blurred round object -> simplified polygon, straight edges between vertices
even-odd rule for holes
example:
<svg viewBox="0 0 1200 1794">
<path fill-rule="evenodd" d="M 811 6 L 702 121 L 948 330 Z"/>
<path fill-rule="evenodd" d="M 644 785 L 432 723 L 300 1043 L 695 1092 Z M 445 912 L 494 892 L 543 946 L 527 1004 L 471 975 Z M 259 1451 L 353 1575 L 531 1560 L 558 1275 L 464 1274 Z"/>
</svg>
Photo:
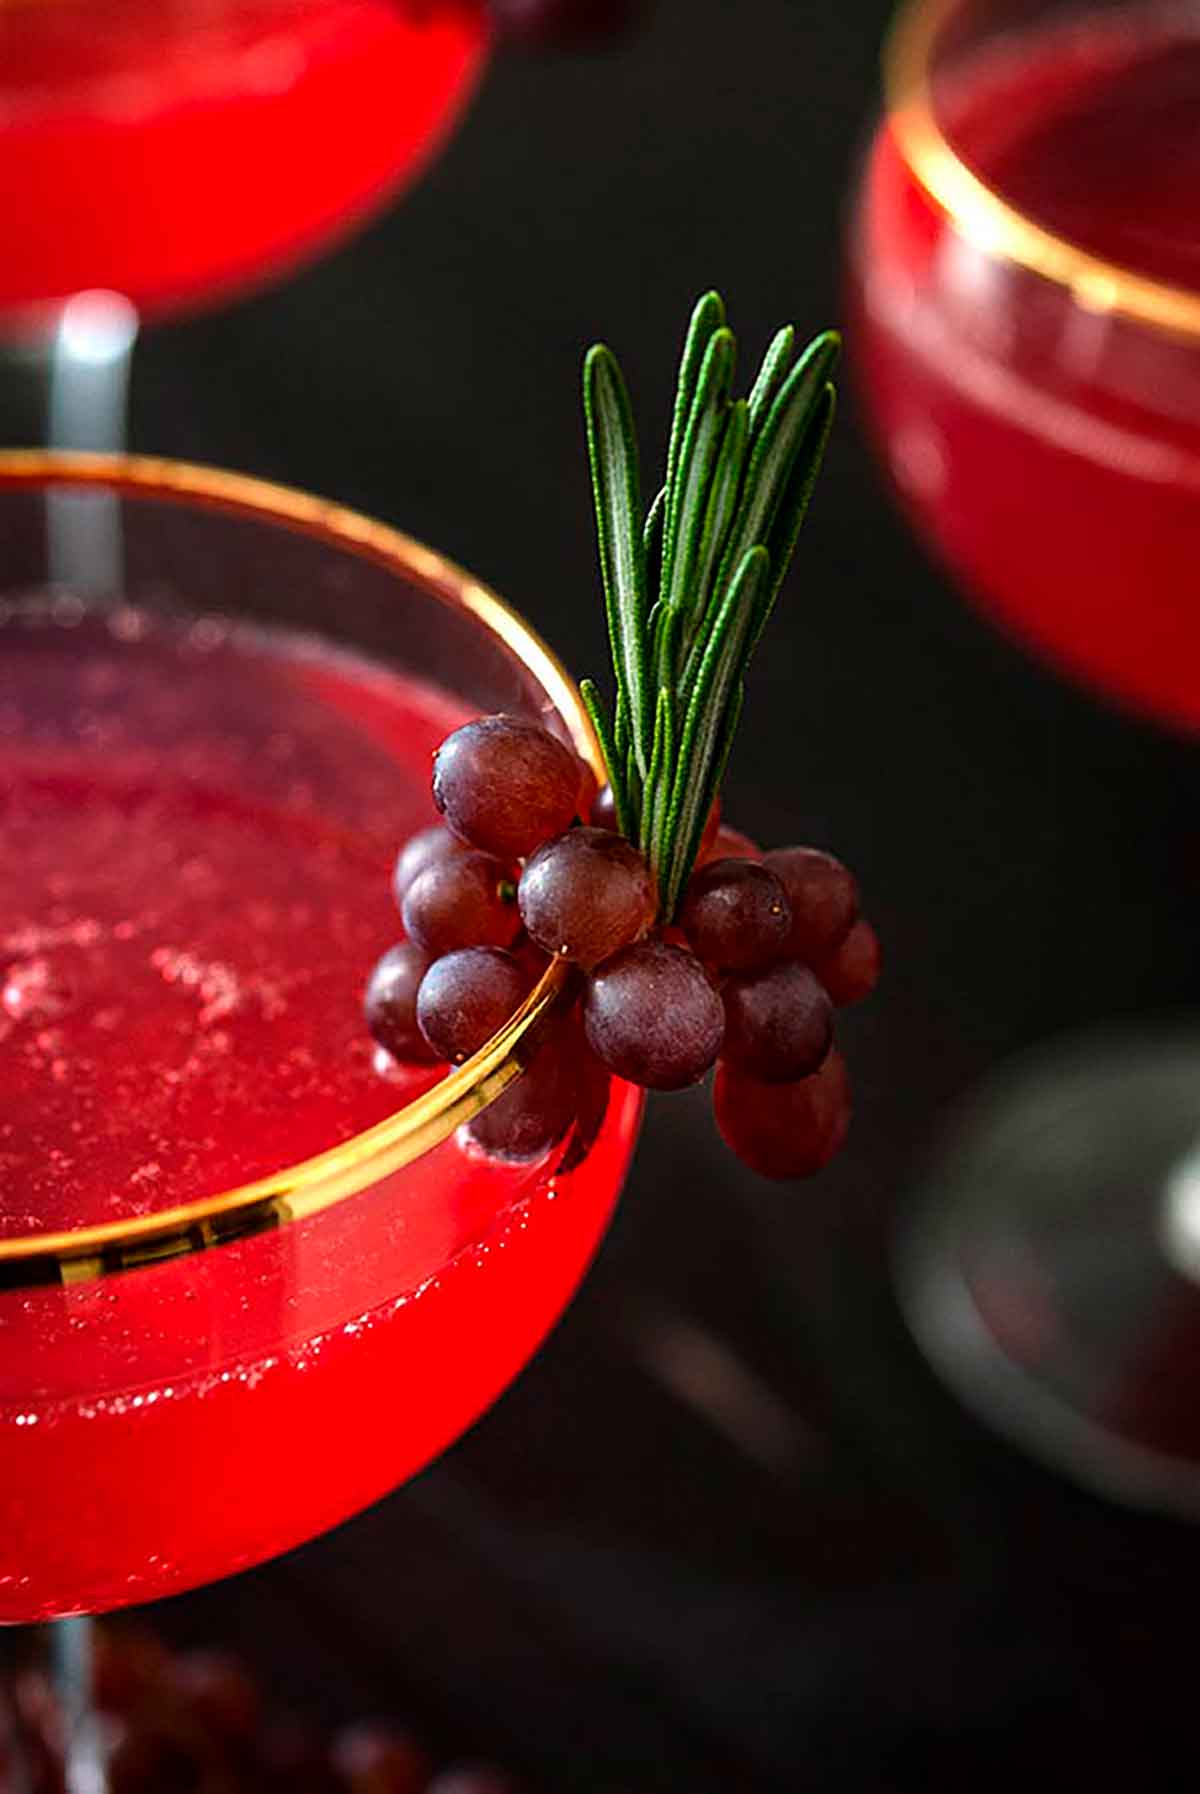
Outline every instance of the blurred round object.
<svg viewBox="0 0 1200 1794">
<path fill-rule="evenodd" d="M 366 1722 L 344 1729 L 335 1739 L 332 1754 L 333 1766 L 351 1794 L 423 1794 L 429 1781 L 431 1767 L 425 1754 L 410 1735 L 400 1727 L 382 1722 Z"/>
<path fill-rule="evenodd" d="M 1200 1221 L 1200 1034 L 1124 1040 L 1111 1036 L 1032 1054 L 989 1083 L 966 1110 L 925 1179 L 920 1203 L 899 1240 L 896 1257 L 899 1296 L 911 1330 L 937 1372 L 973 1412 L 1033 1455 L 1115 1501 L 1197 1517 L 1200 1508 Z"/>
<path fill-rule="evenodd" d="M 95 1629 L 93 1649 L 94 1699 L 100 1711 L 126 1716 L 145 1703 L 164 1684 L 170 1668 L 170 1657 L 164 1644 L 154 1633 L 143 1627 L 123 1625 L 99 1626 Z"/>
<path fill-rule="evenodd" d="M 230 1654 L 213 1651 L 198 1651 L 180 1656 L 173 1665 L 171 1682 L 200 1729 L 207 1735 L 218 1740 L 241 1743 L 251 1741 L 257 1730 L 262 1716 L 262 1701 L 258 1686 L 246 1666 Z"/>
<path fill-rule="evenodd" d="M 204 1783 L 204 1770 L 198 1759 L 176 1738 L 152 1726 L 119 1721 L 113 1736 L 107 1761 L 108 1794 L 198 1794 Z"/>
<path fill-rule="evenodd" d="M 330 1761 L 326 1740 L 319 1729 L 296 1715 L 287 1715 L 266 1724 L 256 1741 L 254 1753 L 256 1794 L 340 1794 L 343 1786 Z"/>
<path fill-rule="evenodd" d="M 519 1784 L 507 1772 L 486 1764 L 469 1763 L 452 1766 L 440 1772 L 429 1784 L 427 1794 L 520 1794 Z"/>
</svg>

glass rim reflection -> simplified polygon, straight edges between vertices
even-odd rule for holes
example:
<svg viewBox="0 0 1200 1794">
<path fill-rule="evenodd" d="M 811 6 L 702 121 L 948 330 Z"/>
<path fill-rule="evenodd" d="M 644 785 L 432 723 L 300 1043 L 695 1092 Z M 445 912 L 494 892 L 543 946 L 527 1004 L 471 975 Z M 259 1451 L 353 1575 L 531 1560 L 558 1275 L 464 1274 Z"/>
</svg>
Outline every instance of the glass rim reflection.
<svg viewBox="0 0 1200 1794">
<path fill-rule="evenodd" d="M 1044 227 L 1012 205 L 967 166 L 939 125 L 933 100 L 931 74 L 941 32 L 953 15 L 959 0 L 906 0 L 893 20 L 885 40 L 882 63 L 886 116 L 907 165 L 918 182 L 966 239 L 987 254 L 1016 265 L 1068 291 L 1081 309 L 1100 315 L 1113 315 L 1175 337 L 1200 338 L 1200 294 L 1186 287 L 1158 281 L 1096 255 Z"/>
<path fill-rule="evenodd" d="M 556 961 L 502 1029 L 470 1059 L 392 1115 L 344 1142 L 262 1178 L 139 1218 L 0 1239 L 0 1290 L 58 1283 L 74 1284 L 180 1257 L 314 1217 L 437 1148 L 462 1123 L 498 1097 L 522 1073 L 521 1043 L 560 1000 L 567 969 Z M 81 454 L 34 450 L 0 450 L 0 496 L 16 490 L 55 487 L 100 488 L 126 498 L 158 500 L 224 512 L 307 535 L 407 577 L 477 622 L 509 651 L 539 687 L 599 779 L 605 776 L 593 732 L 574 681 L 546 644 L 496 593 L 452 562 L 396 529 L 333 502 L 254 477 L 153 456 Z"/>
</svg>

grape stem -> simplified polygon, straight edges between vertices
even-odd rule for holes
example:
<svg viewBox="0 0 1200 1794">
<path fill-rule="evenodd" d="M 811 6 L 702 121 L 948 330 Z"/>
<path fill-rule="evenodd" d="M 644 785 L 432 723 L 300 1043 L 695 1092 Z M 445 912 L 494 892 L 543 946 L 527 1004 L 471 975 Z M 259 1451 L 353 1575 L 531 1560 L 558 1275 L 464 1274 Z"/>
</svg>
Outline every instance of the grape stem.
<svg viewBox="0 0 1200 1794">
<path fill-rule="evenodd" d="M 615 687 L 611 714 L 591 680 L 581 690 L 608 770 L 619 829 L 645 854 L 657 884 L 660 921 L 673 920 L 695 861 L 706 819 L 718 791 L 740 714 L 745 674 L 790 563 L 824 453 L 836 406 L 832 377 L 841 344 L 836 332 L 822 332 L 798 354 L 793 326 L 775 333 L 748 398 L 732 398 L 737 346 L 718 293 L 708 292 L 694 307 L 679 368 L 665 479 L 647 512 L 642 503 L 638 448 L 629 394 L 616 357 L 603 343 L 589 349 L 582 372 L 585 424 Z"/>
</svg>

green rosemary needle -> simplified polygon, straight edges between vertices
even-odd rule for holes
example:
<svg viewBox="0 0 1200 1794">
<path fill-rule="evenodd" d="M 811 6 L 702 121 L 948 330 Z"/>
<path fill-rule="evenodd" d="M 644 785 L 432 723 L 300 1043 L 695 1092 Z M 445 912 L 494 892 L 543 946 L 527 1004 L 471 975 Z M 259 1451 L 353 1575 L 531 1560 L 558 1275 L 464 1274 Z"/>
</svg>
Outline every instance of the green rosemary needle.
<svg viewBox="0 0 1200 1794">
<path fill-rule="evenodd" d="M 591 680 L 581 687 L 608 769 L 619 829 L 644 852 L 658 884 L 661 920 L 672 920 L 697 856 L 704 825 L 720 785 L 741 709 L 745 673 L 787 571 L 823 456 L 836 405 L 832 378 L 841 342 L 834 331 L 823 332 L 797 354 L 795 331 L 787 325 L 772 339 L 748 398 L 732 397 L 737 347 L 719 295 L 709 291 L 693 308 L 679 370 L 664 482 L 647 511 L 643 507 L 637 443 L 628 391 L 614 354 L 602 344 L 588 351 L 582 375 L 586 432 L 615 687 L 611 714 Z"/>
</svg>

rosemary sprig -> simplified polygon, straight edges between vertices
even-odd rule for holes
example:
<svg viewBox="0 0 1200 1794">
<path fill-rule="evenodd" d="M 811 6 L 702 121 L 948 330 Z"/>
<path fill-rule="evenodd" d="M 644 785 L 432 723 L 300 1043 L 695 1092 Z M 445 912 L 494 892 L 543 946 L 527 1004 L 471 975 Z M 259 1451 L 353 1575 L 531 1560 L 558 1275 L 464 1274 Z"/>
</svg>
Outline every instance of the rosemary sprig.
<svg viewBox="0 0 1200 1794">
<path fill-rule="evenodd" d="M 644 516 L 631 403 L 618 363 L 609 348 L 596 344 L 585 358 L 583 384 L 587 439 L 616 691 L 612 721 L 594 684 L 585 681 L 582 694 L 598 735 L 613 790 L 618 826 L 645 854 L 657 879 L 662 920 L 672 919 L 693 866 L 707 816 L 720 784 L 741 710 L 746 668 L 779 593 L 817 477 L 834 413 L 833 373 L 841 343 L 827 330 L 797 354 L 795 330 L 788 325 L 775 334 L 747 399 L 731 397 L 737 347 L 719 295 L 709 291 L 693 308 L 679 369 L 664 483 Z"/>
</svg>

